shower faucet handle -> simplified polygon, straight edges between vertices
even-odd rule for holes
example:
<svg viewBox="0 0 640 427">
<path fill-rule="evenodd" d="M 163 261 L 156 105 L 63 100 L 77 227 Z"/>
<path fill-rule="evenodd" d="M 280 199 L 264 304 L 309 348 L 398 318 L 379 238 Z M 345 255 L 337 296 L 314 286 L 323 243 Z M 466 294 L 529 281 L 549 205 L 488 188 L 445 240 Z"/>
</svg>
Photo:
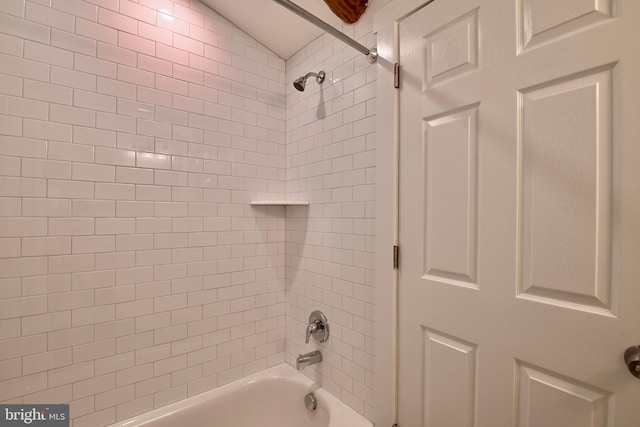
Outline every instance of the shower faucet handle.
<svg viewBox="0 0 640 427">
<path fill-rule="evenodd" d="M 309 322 L 306 328 L 305 342 L 309 344 L 311 336 L 316 342 L 323 343 L 327 341 L 329 337 L 329 328 L 328 321 L 325 315 L 317 310 L 312 312 L 309 318 Z"/>
</svg>

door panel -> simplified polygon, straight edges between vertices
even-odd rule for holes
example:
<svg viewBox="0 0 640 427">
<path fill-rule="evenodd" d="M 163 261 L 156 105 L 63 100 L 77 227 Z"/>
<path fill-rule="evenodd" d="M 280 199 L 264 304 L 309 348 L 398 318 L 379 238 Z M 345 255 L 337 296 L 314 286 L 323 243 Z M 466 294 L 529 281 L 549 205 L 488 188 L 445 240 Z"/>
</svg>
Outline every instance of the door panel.
<svg viewBox="0 0 640 427">
<path fill-rule="evenodd" d="M 617 187 L 612 174 L 613 126 L 613 66 L 606 66 L 597 69 L 520 91 L 521 129 L 519 148 L 522 161 L 519 174 L 523 185 L 522 190 L 523 207 L 520 218 L 522 241 L 518 248 L 521 252 L 522 272 L 519 296 L 566 307 L 613 314 L 612 298 L 616 280 L 611 276 L 611 227 L 612 189 Z"/>
<path fill-rule="evenodd" d="M 477 230 L 477 105 L 425 119 L 425 133 L 424 166 L 426 173 L 425 189 L 426 193 L 425 218 L 425 275 L 439 278 L 444 283 L 460 284 L 464 286 L 476 286 Z"/>
<path fill-rule="evenodd" d="M 621 356 L 627 346 L 640 343 L 640 315 L 635 308 L 640 300 L 640 151 L 636 139 L 639 134 L 640 36 L 635 26 L 640 18 L 640 3 L 635 0 L 582 1 L 520 0 L 436 0 L 401 21 L 399 29 L 400 62 L 403 72 L 400 94 L 400 242 L 402 257 L 399 274 L 399 425 L 403 426 L 456 427 L 531 427 L 640 426 L 640 382 L 626 370 Z"/>
</svg>

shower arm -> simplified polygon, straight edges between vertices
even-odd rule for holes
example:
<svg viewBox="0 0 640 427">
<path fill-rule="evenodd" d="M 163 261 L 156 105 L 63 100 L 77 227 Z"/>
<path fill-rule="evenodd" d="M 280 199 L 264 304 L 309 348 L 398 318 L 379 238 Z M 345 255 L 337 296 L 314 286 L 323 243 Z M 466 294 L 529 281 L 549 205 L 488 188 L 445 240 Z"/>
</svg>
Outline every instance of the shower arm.
<svg viewBox="0 0 640 427">
<path fill-rule="evenodd" d="M 272 0 L 274 1 L 292 12 L 325 31 L 342 41 L 351 47 L 366 55 L 369 62 L 372 63 L 376 62 L 378 54 L 375 47 L 370 49 L 347 36 L 335 28 L 304 9 L 289 0 Z"/>
</svg>

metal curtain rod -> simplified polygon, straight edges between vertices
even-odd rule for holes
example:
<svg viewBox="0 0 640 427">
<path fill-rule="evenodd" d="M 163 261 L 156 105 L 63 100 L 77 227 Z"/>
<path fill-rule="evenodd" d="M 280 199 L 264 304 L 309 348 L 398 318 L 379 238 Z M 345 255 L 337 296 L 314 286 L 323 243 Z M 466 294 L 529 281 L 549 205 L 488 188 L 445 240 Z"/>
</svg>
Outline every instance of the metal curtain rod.
<svg viewBox="0 0 640 427">
<path fill-rule="evenodd" d="M 370 49 L 347 36 L 343 33 L 319 18 L 289 0 L 274 0 L 274 1 L 292 12 L 325 31 L 367 56 L 368 61 L 372 63 L 376 62 L 378 54 L 375 48 Z"/>
</svg>

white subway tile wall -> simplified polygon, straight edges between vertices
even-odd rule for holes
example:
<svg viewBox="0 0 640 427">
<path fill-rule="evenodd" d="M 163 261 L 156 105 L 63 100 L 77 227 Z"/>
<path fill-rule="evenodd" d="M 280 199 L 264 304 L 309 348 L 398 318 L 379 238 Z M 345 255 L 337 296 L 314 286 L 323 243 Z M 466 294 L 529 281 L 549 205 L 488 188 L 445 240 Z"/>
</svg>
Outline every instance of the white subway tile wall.
<svg viewBox="0 0 640 427">
<path fill-rule="evenodd" d="M 287 207 L 286 232 L 287 289 L 286 293 L 287 361 L 295 365 L 296 355 L 320 348 L 323 354 L 323 362 L 304 369 L 305 373 L 356 411 L 373 420 L 374 416 L 374 304 L 375 196 L 376 66 L 368 63 L 367 58 L 326 33 L 286 61 L 287 100 L 286 167 L 287 198 L 311 201 L 309 207 Z M 305 331 L 309 315 L 313 309 L 320 309 L 327 315 L 330 325 L 331 336 L 327 344 L 305 343 Z M 368 47 L 375 46 L 371 13 L 366 13 L 356 25 L 342 25 L 341 31 Z M 327 76 L 322 84 L 317 84 L 314 78 L 309 78 L 304 93 L 293 89 L 292 82 L 299 76 L 324 70 Z"/>
<path fill-rule="evenodd" d="M 74 427 L 105 425 L 206 390 L 285 361 L 285 208 L 250 208 L 251 199 L 284 199 L 286 190 L 286 86 L 284 61 L 196 0 L 0 0 L 0 403 L 70 403 Z"/>
</svg>

